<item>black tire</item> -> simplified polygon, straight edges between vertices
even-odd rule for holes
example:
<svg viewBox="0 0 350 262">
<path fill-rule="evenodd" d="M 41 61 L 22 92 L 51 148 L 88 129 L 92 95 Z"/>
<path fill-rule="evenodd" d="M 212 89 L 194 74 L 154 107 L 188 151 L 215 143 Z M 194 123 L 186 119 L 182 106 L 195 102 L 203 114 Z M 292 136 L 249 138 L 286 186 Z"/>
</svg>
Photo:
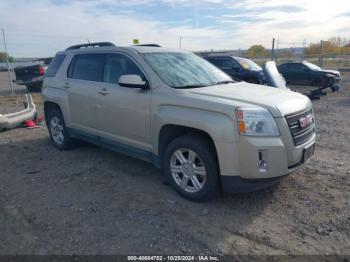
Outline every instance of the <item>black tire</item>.
<svg viewBox="0 0 350 262">
<path fill-rule="evenodd" d="M 215 149 L 208 139 L 201 135 L 197 135 L 187 135 L 179 137 L 175 139 L 169 144 L 164 153 L 163 158 L 162 164 L 163 172 L 170 184 L 179 194 L 188 199 L 194 201 L 204 201 L 209 199 L 216 195 L 218 191 L 219 187 L 219 171 Z M 200 159 L 205 169 L 206 175 L 205 181 L 203 187 L 199 191 L 195 192 L 188 192 L 186 191 L 178 185 L 173 176 L 170 167 L 173 154 L 180 149 L 188 149 L 194 151 Z"/>
<path fill-rule="evenodd" d="M 338 92 L 339 91 L 341 87 L 337 84 L 333 84 L 331 87 L 331 90 L 334 92 Z"/>
<path fill-rule="evenodd" d="M 35 84 L 30 84 L 26 85 L 26 87 L 29 92 L 40 92 L 41 90 L 41 85 Z"/>
<path fill-rule="evenodd" d="M 62 114 L 60 110 L 58 108 L 52 107 L 54 108 L 50 108 L 45 112 L 46 118 L 46 122 L 50 137 L 50 140 L 53 145 L 54 146 L 60 150 L 65 150 L 73 148 L 77 145 L 77 141 L 69 136 L 69 134 L 65 125 L 64 119 Z M 59 143 L 54 137 L 53 131 L 54 133 L 54 131 L 51 125 L 53 125 L 53 119 L 58 120 L 58 122 L 62 127 L 62 132 L 63 138 L 61 143 Z"/>
</svg>

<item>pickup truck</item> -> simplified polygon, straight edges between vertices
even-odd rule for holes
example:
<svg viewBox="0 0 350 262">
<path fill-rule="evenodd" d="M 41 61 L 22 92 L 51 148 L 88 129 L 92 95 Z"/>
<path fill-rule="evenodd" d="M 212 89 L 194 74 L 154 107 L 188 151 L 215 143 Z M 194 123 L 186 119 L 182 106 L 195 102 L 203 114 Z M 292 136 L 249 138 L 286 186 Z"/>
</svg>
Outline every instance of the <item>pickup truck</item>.
<svg viewBox="0 0 350 262">
<path fill-rule="evenodd" d="M 25 85 L 30 92 L 35 91 L 40 91 L 42 84 L 44 75 L 52 59 L 53 58 L 41 58 L 33 61 L 32 64 L 24 66 L 19 66 L 14 68 L 14 70 L 16 77 L 15 83 L 21 85 Z"/>
<path fill-rule="evenodd" d="M 77 145 L 77 140 L 84 140 L 149 162 L 160 168 L 174 189 L 183 196 L 191 200 L 203 200 L 212 197 L 221 189 L 225 192 L 243 192 L 257 190 L 275 183 L 307 162 L 314 153 L 316 133 L 313 109 L 308 97 L 285 88 L 279 88 L 234 81 L 225 73 L 204 59 L 192 53 L 181 50 L 150 46 L 119 47 L 109 43 L 93 43 L 73 46 L 57 54 L 46 73 L 42 90 L 45 116 L 51 143 L 60 150 L 67 150 Z M 280 76 L 275 67 L 275 75 Z"/>
</svg>

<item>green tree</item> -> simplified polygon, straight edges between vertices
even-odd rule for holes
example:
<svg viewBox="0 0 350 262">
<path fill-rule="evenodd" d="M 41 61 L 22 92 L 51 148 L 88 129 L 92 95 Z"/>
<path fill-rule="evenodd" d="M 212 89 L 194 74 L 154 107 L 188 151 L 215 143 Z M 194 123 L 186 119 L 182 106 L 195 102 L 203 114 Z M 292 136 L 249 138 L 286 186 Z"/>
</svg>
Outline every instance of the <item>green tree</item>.
<svg viewBox="0 0 350 262">
<path fill-rule="evenodd" d="M 14 58 L 10 56 L 9 57 L 8 54 L 5 52 L 0 52 L 0 62 L 6 62 L 7 56 L 8 56 L 9 60 L 9 62 L 13 62 L 14 60 Z"/>
<path fill-rule="evenodd" d="M 247 51 L 247 55 L 252 58 L 261 57 L 266 57 L 268 55 L 268 51 L 267 50 L 263 45 L 258 44 L 256 45 L 252 45 Z"/>
<path fill-rule="evenodd" d="M 323 47 L 322 49 L 324 54 L 340 54 L 349 53 L 350 51 L 349 41 L 345 38 L 337 37 L 333 37 L 328 40 L 323 42 Z M 320 42 L 318 43 L 312 43 L 305 49 L 305 53 L 308 55 L 317 55 L 321 53 L 321 47 Z"/>
</svg>

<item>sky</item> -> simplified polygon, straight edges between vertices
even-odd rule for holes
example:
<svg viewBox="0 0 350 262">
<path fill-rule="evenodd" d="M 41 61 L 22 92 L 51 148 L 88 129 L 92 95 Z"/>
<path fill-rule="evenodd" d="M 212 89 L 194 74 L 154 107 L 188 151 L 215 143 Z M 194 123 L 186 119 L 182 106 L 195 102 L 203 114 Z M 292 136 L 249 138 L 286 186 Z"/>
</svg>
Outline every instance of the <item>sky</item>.
<svg viewBox="0 0 350 262">
<path fill-rule="evenodd" d="M 156 43 L 166 47 L 179 48 L 181 35 L 181 48 L 192 51 L 201 50 L 245 49 L 254 44 L 263 44 L 267 49 L 271 47 L 272 37 L 278 39 L 280 47 L 290 47 L 290 43 L 297 43 L 301 47 L 303 42 L 309 43 L 327 39 L 333 36 L 338 36 L 350 38 L 350 1 L 344 0 L 321 1 L 317 0 L 206 0 L 200 1 L 172 0 L 32 0 L 0 0 L 0 27 L 5 29 L 8 50 L 9 54 L 15 57 L 37 57 L 51 56 L 73 44 L 91 42 L 110 41 L 117 45 L 123 46 L 132 44 L 133 39 L 139 39 L 141 43 Z M 0 51 L 4 51 L 4 44 L 0 36 Z"/>
</svg>

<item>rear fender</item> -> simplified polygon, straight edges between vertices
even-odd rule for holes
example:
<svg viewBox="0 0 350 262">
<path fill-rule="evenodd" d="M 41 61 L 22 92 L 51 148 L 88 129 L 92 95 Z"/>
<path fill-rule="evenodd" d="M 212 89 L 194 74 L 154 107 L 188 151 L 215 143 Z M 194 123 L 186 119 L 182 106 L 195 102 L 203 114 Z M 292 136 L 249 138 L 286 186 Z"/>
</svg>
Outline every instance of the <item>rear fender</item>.
<svg viewBox="0 0 350 262">
<path fill-rule="evenodd" d="M 45 87 L 42 92 L 44 103 L 44 104 L 48 102 L 54 103 L 58 105 L 63 115 L 65 122 L 66 126 L 69 127 L 71 122 L 69 111 L 69 106 L 67 93 L 65 91 L 58 88 Z"/>
</svg>

